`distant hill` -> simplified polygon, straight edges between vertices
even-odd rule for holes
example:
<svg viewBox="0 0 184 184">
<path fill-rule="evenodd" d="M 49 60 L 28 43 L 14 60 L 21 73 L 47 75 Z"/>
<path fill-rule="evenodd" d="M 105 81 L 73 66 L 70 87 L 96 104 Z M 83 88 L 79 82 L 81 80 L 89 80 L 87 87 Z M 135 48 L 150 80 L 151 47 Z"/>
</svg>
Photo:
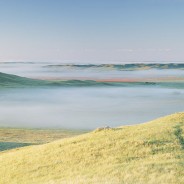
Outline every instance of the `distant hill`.
<svg viewBox="0 0 184 184">
<path fill-rule="evenodd" d="M 182 82 L 112 82 L 104 81 L 84 80 L 63 80 L 57 81 L 51 80 L 53 81 L 45 80 L 41 80 L 33 79 L 22 77 L 15 75 L 8 74 L 2 73 L 0 71 L 0 88 L 16 88 L 35 87 L 91 87 L 95 86 L 102 87 L 114 86 L 125 87 L 147 86 L 154 86 L 170 88 L 178 88 L 183 89 L 184 87 L 184 83 Z"/>
<path fill-rule="evenodd" d="M 140 64 L 136 63 L 134 64 L 69 64 L 51 65 L 47 65 L 43 67 L 48 68 L 60 68 L 77 69 L 93 69 L 110 70 L 121 70 L 119 71 L 128 70 L 141 70 L 158 69 L 162 70 L 165 69 L 179 69 L 183 70 L 184 68 L 184 64 L 180 63 L 157 63 L 155 64 L 151 63 L 147 64 L 141 63 Z"/>
<path fill-rule="evenodd" d="M 117 128 L 100 128 L 90 133 L 85 134 L 72 138 L 65 139 L 42 145 L 30 146 L 0 153 L 0 184 L 50 184 L 68 184 L 72 183 L 79 184 L 83 183 L 88 184 L 163 184 L 183 184 L 184 178 L 184 113 L 179 113 L 157 119 L 147 123 L 131 126 L 125 126 Z"/>
<path fill-rule="evenodd" d="M 53 81 L 41 80 L 33 79 L 22 77 L 15 75 L 8 74 L 2 73 L 0 71 L 0 88 L 4 87 L 7 88 L 25 87 L 43 87 L 60 86 L 94 86 L 99 85 L 97 86 L 106 85 L 111 85 L 107 83 L 106 83 L 87 80 L 83 81 L 79 80 L 75 80 L 57 81 Z"/>
</svg>

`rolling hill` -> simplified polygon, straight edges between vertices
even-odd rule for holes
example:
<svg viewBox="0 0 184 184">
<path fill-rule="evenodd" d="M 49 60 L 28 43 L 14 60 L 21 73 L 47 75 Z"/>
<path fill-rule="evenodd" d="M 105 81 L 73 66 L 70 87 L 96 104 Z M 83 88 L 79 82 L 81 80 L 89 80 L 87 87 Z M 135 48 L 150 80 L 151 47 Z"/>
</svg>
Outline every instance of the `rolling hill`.
<svg viewBox="0 0 184 184">
<path fill-rule="evenodd" d="M 0 153 L 0 184 L 66 184 L 70 183 L 83 184 L 92 184 L 97 183 L 114 184 L 183 184 L 184 178 L 184 113 L 177 113 L 172 115 L 157 119 L 147 123 L 131 126 L 126 126 L 115 128 L 100 128 L 90 133 L 88 133 L 72 138 L 68 138 L 41 145 L 37 145 L 6 151 Z"/>
<path fill-rule="evenodd" d="M 184 87 L 184 83 L 182 82 L 119 82 L 117 81 L 113 82 L 109 81 L 105 81 L 85 80 L 44 80 L 32 79 L 15 75 L 2 73 L 0 71 L 0 89 L 5 88 L 19 88 L 38 87 L 107 87 L 111 86 L 122 87 L 127 87 L 150 86 L 154 86 L 166 88 L 174 88 L 183 89 Z"/>
</svg>

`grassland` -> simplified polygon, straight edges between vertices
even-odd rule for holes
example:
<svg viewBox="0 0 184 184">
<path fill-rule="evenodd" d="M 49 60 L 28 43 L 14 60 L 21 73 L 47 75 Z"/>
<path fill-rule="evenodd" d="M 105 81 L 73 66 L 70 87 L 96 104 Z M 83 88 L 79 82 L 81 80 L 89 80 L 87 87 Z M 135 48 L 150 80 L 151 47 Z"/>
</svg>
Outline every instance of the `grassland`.
<svg viewBox="0 0 184 184">
<path fill-rule="evenodd" d="M 6 128 L 0 128 L 0 151 L 8 150 L 9 149 L 21 147 L 30 145 L 47 143 L 50 142 L 60 139 L 72 137 L 86 132 L 87 131 L 81 130 L 68 130 L 60 129 L 62 130 L 50 129 L 24 129 Z"/>
<path fill-rule="evenodd" d="M 87 133 L 76 137 L 64 139 L 41 145 L 37 145 L 6 151 L 0 153 L 0 183 L 3 184 L 64 184 L 70 183 L 83 184 L 105 184 L 165 184 L 183 184 L 184 178 L 184 113 L 178 113 L 146 123 L 133 126 L 125 126 L 117 128 L 112 128 L 98 129 L 90 133 Z"/>
</svg>

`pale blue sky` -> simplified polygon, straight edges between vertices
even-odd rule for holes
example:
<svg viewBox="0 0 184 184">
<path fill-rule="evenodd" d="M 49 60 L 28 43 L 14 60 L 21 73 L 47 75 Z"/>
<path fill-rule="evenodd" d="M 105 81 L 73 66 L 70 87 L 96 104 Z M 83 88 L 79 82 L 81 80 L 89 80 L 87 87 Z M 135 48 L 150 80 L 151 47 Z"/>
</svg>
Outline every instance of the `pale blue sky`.
<svg viewBox="0 0 184 184">
<path fill-rule="evenodd" d="M 49 61 L 72 62 L 98 62 L 109 63 L 113 62 L 148 61 L 184 61 L 184 0 L 0 0 L 0 61 Z"/>
</svg>

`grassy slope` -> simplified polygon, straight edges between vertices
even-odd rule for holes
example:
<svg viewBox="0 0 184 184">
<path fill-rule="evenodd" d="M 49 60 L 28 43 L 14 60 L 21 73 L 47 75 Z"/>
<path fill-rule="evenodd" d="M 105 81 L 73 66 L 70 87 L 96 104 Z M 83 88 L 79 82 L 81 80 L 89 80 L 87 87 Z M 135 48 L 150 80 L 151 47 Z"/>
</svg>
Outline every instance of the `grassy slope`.
<svg viewBox="0 0 184 184">
<path fill-rule="evenodd" d="M 184 180 L 184 113 L 179 113 L 155 120 L 146 124 L 131 126 L 125 126 L 120 128 L 99 130 L 73 138 L 68 138 L 63 140 L 57 141 L 43 145 L 32 146 L 0 153 L 0 183 L 16 184 L 37 184 L 42 183 L 46 184 L 79 183 L 93 183 L 140 184 L 182 184 Z"/>
</svg>

